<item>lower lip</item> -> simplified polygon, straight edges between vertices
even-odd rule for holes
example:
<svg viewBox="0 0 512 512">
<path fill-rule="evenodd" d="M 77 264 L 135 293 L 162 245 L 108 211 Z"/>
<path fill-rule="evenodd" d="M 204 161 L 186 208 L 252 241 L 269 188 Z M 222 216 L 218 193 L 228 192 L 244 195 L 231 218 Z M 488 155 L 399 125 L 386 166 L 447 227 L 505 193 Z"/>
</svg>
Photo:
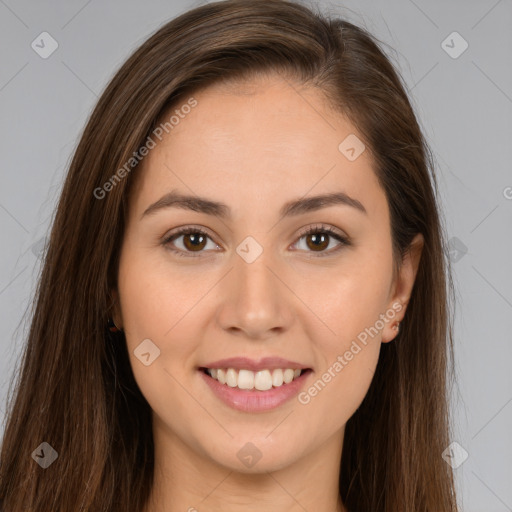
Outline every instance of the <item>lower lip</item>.
<svg viewBox="0 0 512 512">
<path fill-rule="evenodd" d="M 217 380 L 211 377 L 201 370 L 198 370 L 204 380 L 216 396 L 226 404 L 234 409 L 246 412 L 261 412 L 270 410 L 278 407 L 292 398 L 297 395 L 311 372 L 311 370 L 304 371 L 300 376 L 289 383 L 266 391 L 248 390 L 242 390 L 237 387 L 231 387 L 225 384 L 222 384 Z"/>
</svg>

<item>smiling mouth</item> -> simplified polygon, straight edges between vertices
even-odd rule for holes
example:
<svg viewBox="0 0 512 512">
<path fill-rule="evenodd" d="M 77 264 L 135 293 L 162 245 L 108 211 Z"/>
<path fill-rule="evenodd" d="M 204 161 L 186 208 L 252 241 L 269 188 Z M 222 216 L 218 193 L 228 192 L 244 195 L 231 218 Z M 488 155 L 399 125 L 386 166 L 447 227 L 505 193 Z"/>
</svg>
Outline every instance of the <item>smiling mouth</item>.
<svg viewBox="0 0 512 512">
<path fill-rule="evenodd" d="M 312 371 L 311 369 L 292 369 L 288 368 L 278 369 L 264 369 L 256 372 L 245 369 L 223 368 L 207 368 L 201 367 L 199 370 L 226 387 L 236 388 L 240 390 L 253 391 L 267 391 L 285 386 L 303 375 Z"/>
</svg>

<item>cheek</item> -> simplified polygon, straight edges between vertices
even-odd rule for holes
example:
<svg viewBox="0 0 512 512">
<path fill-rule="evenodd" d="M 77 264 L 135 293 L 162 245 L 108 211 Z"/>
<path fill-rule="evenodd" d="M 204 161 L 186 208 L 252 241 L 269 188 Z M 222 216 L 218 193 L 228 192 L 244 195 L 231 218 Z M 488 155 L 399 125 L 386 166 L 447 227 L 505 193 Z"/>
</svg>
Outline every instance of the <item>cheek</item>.
<svg viewBox="0 0 512 512">
<path fill-rule="evenodd" d="M 186 281 L 190 282 L 190 278 L 164 268 L 142 252 L 132 251 L 121 259 L 119 271 L 119 289 L 124 328 L 130 361 L 136 383 L 156 416 L 156 421 L 167 427 L 171 424 L 173 429 L 181 438 L 186 439 L 191 436 L 187 426 L 195 423 L 199 417 L 204 419 L 204 411 L 190 396 L 182 384 L 190 380 L 192 363 L 191 359 L 199 339 L 194 329 L 199 329 L 193 315 L 193 306 L 206 291 L 186 287 Z M 173 411 L 180 411 L 178 420 Z M 142 355 L 149 353 L 149 358 Z"/>
<path fill-rule="evenodd" d="M 330 271 L 328 278 L 314 279 L 315 286 L 311 286 L 311 279 L 307 279 L 299 291 L 304 301 L 316 315 L 315 319 L 301 325 L 308 331 L 306 337 L 315 345 L 316 359 L 315 371 L 298 399 L 297 409 L 301 417 L 309 419 L 302 424 L 304 436 L 317 436 L 320 431 L 326 436 L 335 432 L 348 421 L 360 405 L 369 389 L 378 360 L 381 346 L 381 332 L 383 325 L 380 314 L 385 313 L 390 283 L 391 258 L 384 255 L 379 259 L 359 253 L 356 257 L 346 258 L 336 271 Z"/>
<path fill-rule="evenodd" d="M 326 436 L 333 434 L 347 422 L 361 404 L 371 384 L 380 353 L 382 322 L 379 318 L 385 307 L 387 279 L 378 278 L 378 274 L 371 275 L 367 272 L 362 274 L 353 273 L 339 280 L 337 287 L 331 282 L 331 292 L 323 296 L 324 308 L 322 317 L 333 333 L 309 338 L 315 341 L 317 354 L 320 360 L 315 372 L 302 393 L 298 397 L 298 407 L 302 417 L 307 417 L 308 421 L 303 424 L 304 436 L 316 436 L 320 431 Z"/>
<path fill-rule="evenodd" d="M 390 282 L 391 259 L 385 255 L 381 258 L 366 258 L 362 256 L 349 261 L 335 277 L 331 278 L 322 295 L 321 304 L 322 318 L 331 331 L 331 335 L 324 335 L 321 339 L 322 346 L 318 348 L 323 357 L 322 363 L 323 369 L 321 381 L 317 387 L 322 390 L 322 384 L 326 382 L 327 393 L 322 392 L 325 400 L 340 404 L 342 410 L 355 410 L 364 396 L 370 384 L 378 360 L 381 343 L 381 331 L 386 323 L 381 318 L 386 309 Z"/>
<path fill-rule="evenodd" d="M 197 334 L 200 329 L 197 312 L 200 308 L 194 308 L 198 301 L 208 290 L 208 281 L 197 279 L 193 281 L 199 288 L 190 286 L 191 277 L 170 270 L 170 266 L 156 260 L 143 251 L 127 250 L 120 262 L 119 273 L 119 289 L 123 323 L 129 355 L 135 378 L 144 395 L 152 402 L 152 398 L 158 399 L 162 389 L 168 389 L 173 382 L 182 382 L 192 365 L 191 360 L 200 338 Z M 179 402 L 180 393 L 175 393 Z M 149 352 L 149 356 L 141 357 Z"/>
<path fill-rule="evenodd" d="M 374 326 L 381 332 L 382 328 L 379 318 L 387 307 L 391 278 L 391 258 L 378 259 L 355 255 L 346 258 L 339 267 L 313 279 L 309 276 L 299 287 L 294 288 L 321 322 L 316 324 L 317 330 L 308 332 L 309 339 L 316 340 L 322 331 L 322 351 L 330 357 L 347 349 L 351 341 L 359 337 L 364 339 L 364 333 L 371 332 L 375 338 Z"/>
<path fill-rule="evenodd" d="M 303 418 L 308 420 L 301 422 L 302 428 L 301 435 L 306 439 L 315 439 L 318 444 L 333 435 L 341 429 L 353 415 L 361 404 L 368 391 L 378 359 L 380 348 L 380 343 L 374 343 L 365 347 L 361 346 L 358 353 L 353 353 L 351 361 L 347 359 L 344 351 L 339 351 L 340 360 L 334 358 L 327 367 L 312 378 L 308 385 L 298 397 L 297 411 L 296 418 Z"/>
<path fill-rule="evenodd" d="M 195 277 L 190 272 L 174 269 L 158 251 L 127 248 L 125 254 L 121 259 L 119 270 L 119 288 L 123 318 L 125 330 L 133 340 L 153 336 L 165 344 L 179 329 L 182 319 L 192 312 L 195 304 L 208 289 L 208 279 Z"/>
</svg>

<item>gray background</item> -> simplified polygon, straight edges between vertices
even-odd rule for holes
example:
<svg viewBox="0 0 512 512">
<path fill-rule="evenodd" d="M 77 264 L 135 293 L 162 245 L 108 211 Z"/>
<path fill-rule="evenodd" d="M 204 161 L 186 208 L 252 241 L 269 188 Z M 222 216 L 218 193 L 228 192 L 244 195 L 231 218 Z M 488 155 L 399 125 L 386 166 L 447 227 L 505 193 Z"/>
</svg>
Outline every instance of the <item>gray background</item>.
<svg viewBox="0 0 512 512">
<path fill-rule="evenodd" d="M 512 374 L 510 370 L 512 318 L 512 169 L 512 0 L 449 1 L 403 0 L 320 2 L 321 10 L 340 15 L 365 27 L 395 50 L 385 50 L 396 62 L 407 83 L 419 119 L 435 155 L 446 229 L 453 248 L 451 255 L 457 294 L 455 324 L 458 388 L 454 389 L 452 407 L 455 420 L 454 438 L 470 455 L 455 472 L 464 512 L 512 512 Z M 4 419 L 5 399 L 21 353 L 26 325 L 25 313 L 34 290 L 39 269 L 38 249 L 46 233 L 69 160 L 90 110 L 113 73 L 136 47 L 167 20 L 202 2 L 67 0 L 55 1 L 0 0 L 0 103 L 2 115 L 0 125 L 1 162 L 0 215 L 1 250 L 0 287 L 0 417 Z M 58 48 L 47 60 L 40 57 L 30 45 L 45 30 L 58 42 Z M 442 42 L 456 30 L 470 46 L 456 59 L 444 51 Z M 461 40 L 446 41 L 456 53 L 461 47 Z"/>
</svg>

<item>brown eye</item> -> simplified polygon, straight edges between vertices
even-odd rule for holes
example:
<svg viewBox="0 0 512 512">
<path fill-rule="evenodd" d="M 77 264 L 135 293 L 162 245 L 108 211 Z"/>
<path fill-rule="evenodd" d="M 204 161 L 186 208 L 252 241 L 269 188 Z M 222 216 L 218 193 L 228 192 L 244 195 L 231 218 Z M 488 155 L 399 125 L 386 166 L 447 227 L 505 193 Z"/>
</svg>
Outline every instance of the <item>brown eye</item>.
<svg viewBox="0 0 512 512">
<path fill-rule="evenodd" d="M 314 226 L 302 233 L 297 244 L 299 249 L 303 250 L 310 253 L 316 253 L 315 256 L 328 256 L 336 253 L 345 246 L 349 246 L 350 242 L 348 238 L 339 233 L 329 226 Z M 330 244 L 335 241 L 339 242 L 329 249 Z M 303 238 L 305 242 L 305 247 L 300 247 Z"/>
<path fill-rule="evenodd" d="M 207 237 L 202 234 L 198 233 L 192 233 L 183 235 L 183 243 L 186 248 L 191 251 L 199 251 L 203 249 L 206 244 Z"/>
<path fill-rule="evenodd" d="M 321 251 L 325 249 L 329 244 L 329 235 L 322 233 L 315 233 L 313 234 L 306 235 L 306 243 L 308 247 L 315 251 L 319 250 Z"/>
<path fill-rule="evenodd" d="M 204 231 L 199 228 L 190 227 L 186 227 L 168 236 L 161 242 L 163 246 L 180 256 L 200 256 L 204 252 L 209 252 L 204 250 L 206 247 L 209 241 L 213 244 L 213 250 L 219 247 L 212 241 L 210 236 Z"/>
</svg>

